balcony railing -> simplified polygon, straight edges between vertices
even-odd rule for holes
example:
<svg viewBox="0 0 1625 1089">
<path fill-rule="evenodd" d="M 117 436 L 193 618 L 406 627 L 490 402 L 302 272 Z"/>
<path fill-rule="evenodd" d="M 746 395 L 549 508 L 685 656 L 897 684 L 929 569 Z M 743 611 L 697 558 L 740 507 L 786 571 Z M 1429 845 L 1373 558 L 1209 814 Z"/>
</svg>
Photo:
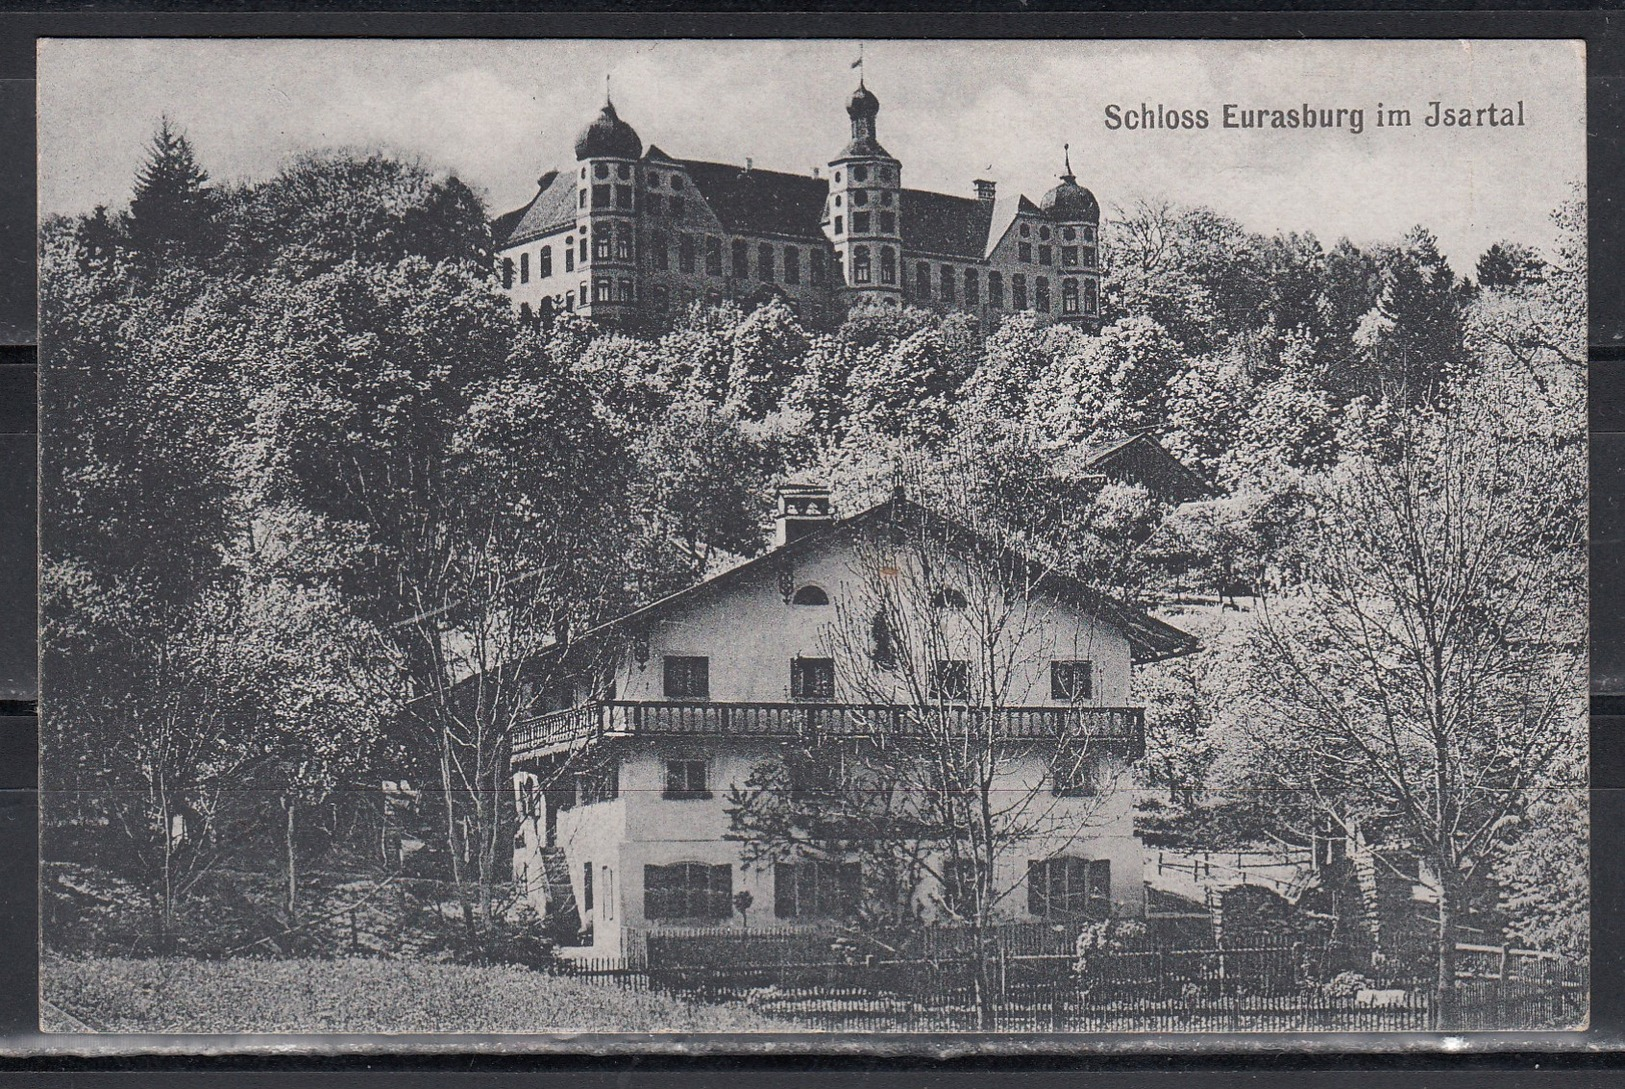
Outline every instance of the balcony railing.
<svg viewBox="0 0 1625 1089">
<path fill-rule="evenodd" d="M 1013 740 L 1086 738 L 1091 742 L 1106 742 L 1136 758 L 1144 749 L 1144 714 L 1142 708 L 1100 707 L 1008 707 L 997 709 L 934 706 L 920 709 L 894 705 L 818 703 L 742 703 L 658 701 L 601 701 L 549 713 L 523 723 L 516 731 L 512 749 L 516 759 L 573 750 L 607 737 L 690 736 L 798 739 L 825 737 L 905 736 L 929 730 L 955 735 L 985 732 L 990 717 L 995 734 Z"/>
</svg>

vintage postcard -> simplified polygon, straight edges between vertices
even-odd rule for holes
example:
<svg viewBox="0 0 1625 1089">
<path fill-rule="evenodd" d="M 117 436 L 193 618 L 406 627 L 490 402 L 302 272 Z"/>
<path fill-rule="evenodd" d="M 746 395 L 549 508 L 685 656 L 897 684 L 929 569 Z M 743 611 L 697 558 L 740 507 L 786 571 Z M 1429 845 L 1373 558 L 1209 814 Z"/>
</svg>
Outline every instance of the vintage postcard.
<svg viewBox="0 0 1625 1089">
<path fill-rule="evenodd" d="M 789 1034 L 879 1048 L 896 1034 L 1519 1032 L 1584 1028 L 1589 1008 L 1584 48 L 1574 41 L 464 41 L 47 39 L 39 51 L 42 699 L 41 1024 L 68 1033 Z"/>
</svg>

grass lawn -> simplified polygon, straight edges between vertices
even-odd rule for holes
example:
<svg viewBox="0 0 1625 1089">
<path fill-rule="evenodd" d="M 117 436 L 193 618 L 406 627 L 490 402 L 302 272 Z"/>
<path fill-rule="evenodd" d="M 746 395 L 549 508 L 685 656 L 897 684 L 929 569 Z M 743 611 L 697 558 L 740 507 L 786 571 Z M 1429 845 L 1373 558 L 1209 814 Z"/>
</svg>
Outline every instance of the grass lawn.
<svg viewBox="0 0 1625 1089">
<path fill-rule="evenodd" d="M 94 1030 L 112 1032 L 260 1033 L 265 1032 L 370 1033 L 696 1032 L 795 1031 L 795 1023 L 773 1020 L 740 1006 L 688 1003 L 659 993 L 630 993 L 612 984 L 568 979 L 518 969 L 372 959 L 300 960 L 246 959 L 204 961 L 180 958 L 127 959 L 109 958 L 70 959 L 47 955 L 41 966 L 42 997 L 68 1017 L 63 1019 L 47 1009 L 43 1020 L 46 1031 L 81 1031 L 74 1019 Z"/>
</svg>

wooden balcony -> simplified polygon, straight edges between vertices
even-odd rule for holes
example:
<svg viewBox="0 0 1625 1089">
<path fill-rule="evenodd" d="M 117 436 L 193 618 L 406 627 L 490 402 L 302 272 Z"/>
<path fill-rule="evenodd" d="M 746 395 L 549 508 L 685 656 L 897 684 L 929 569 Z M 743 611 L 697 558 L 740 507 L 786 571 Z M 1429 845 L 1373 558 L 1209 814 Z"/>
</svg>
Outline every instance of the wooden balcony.
<svg viewBox="0 0 1625 1089">
<path fill-rule="evenodd" d="M 514 734 L 512 755 L 516 761 L 569 751 L 609 738 L 698 737 L 784 739 L 894 737 L 920 732 L 927 723 L 948 733 L 982 732 L 990 715 L 998 735 L 1017 741 L 1084 737 L 1136 758 L 1144 752 L 1144 711 L 1138 708 L 1020 706 L 991 710 L 963 707 L 933 707 L 919 711 L 900 706 L 807 702 L 785 703 L 743 703 L 660 701 L 600 701 L 552 712 L 523 723 Z"/>
</svg>

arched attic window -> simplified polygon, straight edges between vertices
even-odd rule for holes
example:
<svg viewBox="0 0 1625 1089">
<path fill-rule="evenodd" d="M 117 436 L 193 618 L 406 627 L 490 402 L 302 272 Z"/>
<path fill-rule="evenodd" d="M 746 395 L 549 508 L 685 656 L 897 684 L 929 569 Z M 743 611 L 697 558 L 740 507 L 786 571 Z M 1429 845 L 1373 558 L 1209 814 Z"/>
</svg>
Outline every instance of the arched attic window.
<svg viewBox="0 0 1625 1089">
<path fill-rule="evenodd" d="M 827 592 L 818 586 L 809 584 L 803 586 L 796 591 L 792 599 L 792 604 L 798 606 L 827 606 L 831 603 Z"/>
</svg>

